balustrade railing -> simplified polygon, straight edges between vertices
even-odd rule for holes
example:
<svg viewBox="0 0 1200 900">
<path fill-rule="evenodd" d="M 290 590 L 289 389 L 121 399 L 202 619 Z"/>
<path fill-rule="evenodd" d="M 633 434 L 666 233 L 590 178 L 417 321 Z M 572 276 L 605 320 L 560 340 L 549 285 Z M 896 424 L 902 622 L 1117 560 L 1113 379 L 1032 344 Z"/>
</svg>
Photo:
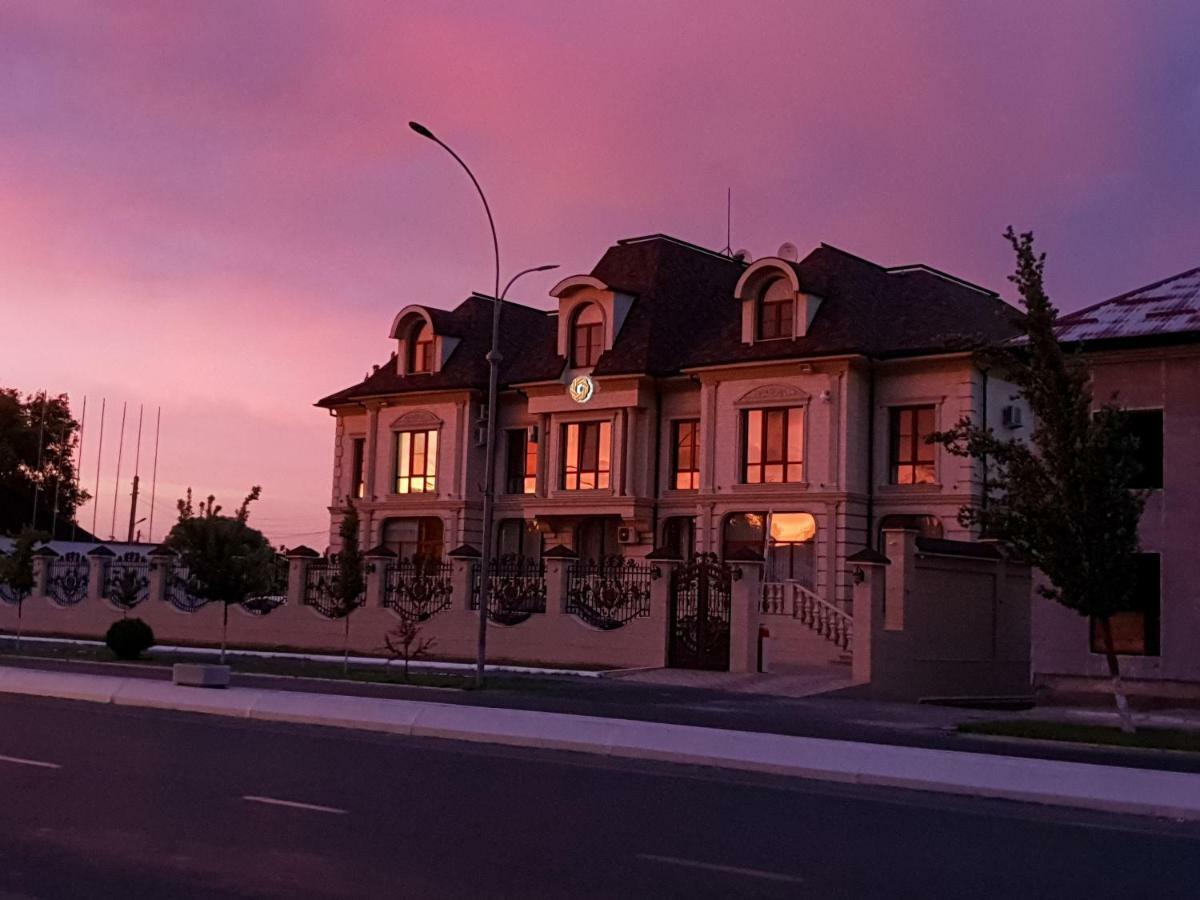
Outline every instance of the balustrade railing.
<svg viewBox="0 0 1200 900">
<path fill-rule="evenodd" d="M 539 560 L 507 554 L 493 561 L 489 573 L 489 601 L 488 618 L 495 623 L 505 625 L 516 625 L 529 619 L 531 615 L 546 613 L 546 594 L 545 565 Z M 470 609 L 479 609 L 480 568 L 477 564 L 473 569 Z"/>
<path fill-rule="evenodd" d="M 566 612 L 599 629 L 610 630 L 622 627 L 633 619 L 650 615 L 651 581 L 662 574 L 655 565 L 611 555 L 602 559 L 575 562 L 568 569 Z"/>
<path fill-rule="evenodd" d="M 769 582 L 762 585 L 761 612 L 766 615 L 790 616 L 808 627 L 822 637 L 830 641 L 843 650 L 848 651 L 852 645 L 853 635 L 853 619 L 851 615 L 797 582 Z"/>
<path fill-rule="evenodd" d="M 426 622 L 436 614 L 450 608 L 453 589 L 452 582 L 452 564 L 448 561 L 416 557 L 388 564 L 385 571 L 384 596 L 383 603 L 403 619 L 419 622 Z"/>
</svg>

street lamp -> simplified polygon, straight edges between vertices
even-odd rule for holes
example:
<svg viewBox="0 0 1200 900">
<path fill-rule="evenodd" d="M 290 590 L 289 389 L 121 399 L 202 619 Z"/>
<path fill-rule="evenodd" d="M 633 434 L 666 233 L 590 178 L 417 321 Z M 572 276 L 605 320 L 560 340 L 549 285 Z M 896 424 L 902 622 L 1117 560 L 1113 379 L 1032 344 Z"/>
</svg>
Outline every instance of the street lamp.
<svg viewBox="0 0 1200 900">
<path fill-rule="evenodd" d="M 409 126 L 415 133 L 436 143 L 449 153 L 468 175 L 482 201 L 492 235 L 495 265 L 495 289 L 492 295 L 493 309 L 491 342 L 487 360 L 489 364 L 486 434 L 486 462 L 482 518 L 483 536 L 480 561 L 479 618 L 476 669 L 476 686 L 483 687 L 485 677 L 487 614 L 490 598 L 489 576 L 492 558 L 492 534 L 494 516 L 496 427 L 498 408 L 498 384 L 499 368 L 502 357 L 500 350 L 500 326 L 502 303 L 509 289 L 518 279 L 527 274 L 555 269 L 558 265 L 544 265 L 523 270 L 512 277 L 501 293 L 500 286 L 500 262 L 497 233 L 488 201 L 476 177 L 458 154 L 423 125 L 410 121 Z"/>
</svg>

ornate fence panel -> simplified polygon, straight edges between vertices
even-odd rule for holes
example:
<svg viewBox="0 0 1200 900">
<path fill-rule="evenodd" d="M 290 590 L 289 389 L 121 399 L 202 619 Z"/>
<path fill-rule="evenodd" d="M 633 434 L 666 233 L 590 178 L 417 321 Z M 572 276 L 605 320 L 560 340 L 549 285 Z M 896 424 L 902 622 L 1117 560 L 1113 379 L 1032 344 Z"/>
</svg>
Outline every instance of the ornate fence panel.
<svg viewBox="0 0 1200 900">
<path fill-rule="evenodd" d="M 512 555 L 507 555 L 492 561 L 489 579 L 489 600 L 488 619 L 500 625 L 517 625 L 529 619 L 531 615 L 546 613 L 546 590 L 545 569 L 543 561 Z M 477 565 L 473 572 L 470 609 L 479 609 L 480 571 Z"/>
<path fill-rule="evenodd" d="M 388 564 L 385 571 L 384 606 L 390 608 L 403 619 L 424 623 L 438 613 L 451 608 L 452 582 L 451 577 L 452 567 L 449 561 L 416 557 Z"/>
<path fill-rule="evenodd" d="M 205 605 L 208 601 L 194 594 L 190 586 L 190 573 L 187 567 L 174 564 L 170 564 L 166 572 L 165 599 L 178 610 L 188 613 L 195 612 Z"/>
<path fill-rule="evenodd" d="M 662 574 L 656 566 L 617 556 L 611 556 L 595 561 L 579 561 L 569 566 L 566 602 L 566 611 L 593 627 L 605 630 L 620 628 L 633 619 L 650 615 L 651 581 Z"/>
<path fill-rule="evenodd" d="M 103 587 L 103 596 L 120 609 L 127 611 L 132 609 L 149 598 L 150 586 L 149 578 L 150 564 L 146 557 L 133 550 L 111 560 L 109 564 Z"/>
<path fill-rule="evenodd" d="M 703 553 L 675 567 L 671 591 L 669 664 L 674 667 L 727 670 L 729 663 L 732 582 L 737 576 L 737 570 L 719 560 L 715 553 Z"/>
<path fill-rule="evenodd" d="M 342 605 L 338 595 L 340 575 L 340 563 L 336 555 L 332 555 L 325 559 L 316 560 L 309 564 L 305 582 L 304 605 L 311 607 L 322 616 L 332 619 L 342 618 Z M 361 606 L 365 601 L 365 592 L 356 598 L 356 606 Z"/>
<path fill-rule="evenodd" d="M 276 555 L 271 565 L 271 585 L 267 592 L 261 595 L 248 598 L 239 605 L 246 612 L 255 616 L 263 616 L 286 604 L 287 600 L 288 571 L 289 565 L 287 558 L 282 555 Z"/>
<path fill-rule="evenodd" d="M 86 599 L 88 592 L 89 572 L 90 568 L 88 560 L 82 555 L 76 552 L 69 552 L 51 560 L 48 584 L 48 593 L 55 602 L 63 606 L 74 606 Z"/>
</svg>

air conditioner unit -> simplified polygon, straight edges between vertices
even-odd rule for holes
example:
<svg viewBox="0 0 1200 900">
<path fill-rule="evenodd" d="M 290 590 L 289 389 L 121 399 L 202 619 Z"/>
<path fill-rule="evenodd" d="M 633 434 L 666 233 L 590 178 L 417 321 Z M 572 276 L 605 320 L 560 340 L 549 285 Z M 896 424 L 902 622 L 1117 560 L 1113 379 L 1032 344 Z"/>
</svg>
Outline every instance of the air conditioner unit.
<svg viewBox="0 0 1200 900">
<path fill-rule="evenodd" d="M 1022 411 L 1019 406 L 1009 405 L 1002 408 L 1002 422 L 1005 427 L 1011 430 L 1022 428 Z"/>
<path fill-rule="evenodd" d="M 617 532 L 618 542 L 621 544 L 636 544 L 640 542 L 640 537 L 636 528 L 625 526 L 619 526 Z"/>
</svg>

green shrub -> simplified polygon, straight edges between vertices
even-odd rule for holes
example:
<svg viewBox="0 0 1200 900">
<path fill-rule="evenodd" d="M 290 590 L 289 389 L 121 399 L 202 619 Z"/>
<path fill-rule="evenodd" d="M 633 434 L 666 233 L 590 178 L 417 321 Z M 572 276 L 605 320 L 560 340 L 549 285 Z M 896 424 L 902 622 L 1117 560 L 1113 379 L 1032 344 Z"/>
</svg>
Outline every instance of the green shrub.
<svg viewBox="0 0 1200 900">
<path fill-rule="evenodd" d="M 154 645 L 155 639 L 152 628 L 139 618 L 128 618 L 115 621 L 108 630 L 105 637 L 105 643 L 118 659 L 131 660 L 136 659 L 146 650 Z"/>
</svg>

